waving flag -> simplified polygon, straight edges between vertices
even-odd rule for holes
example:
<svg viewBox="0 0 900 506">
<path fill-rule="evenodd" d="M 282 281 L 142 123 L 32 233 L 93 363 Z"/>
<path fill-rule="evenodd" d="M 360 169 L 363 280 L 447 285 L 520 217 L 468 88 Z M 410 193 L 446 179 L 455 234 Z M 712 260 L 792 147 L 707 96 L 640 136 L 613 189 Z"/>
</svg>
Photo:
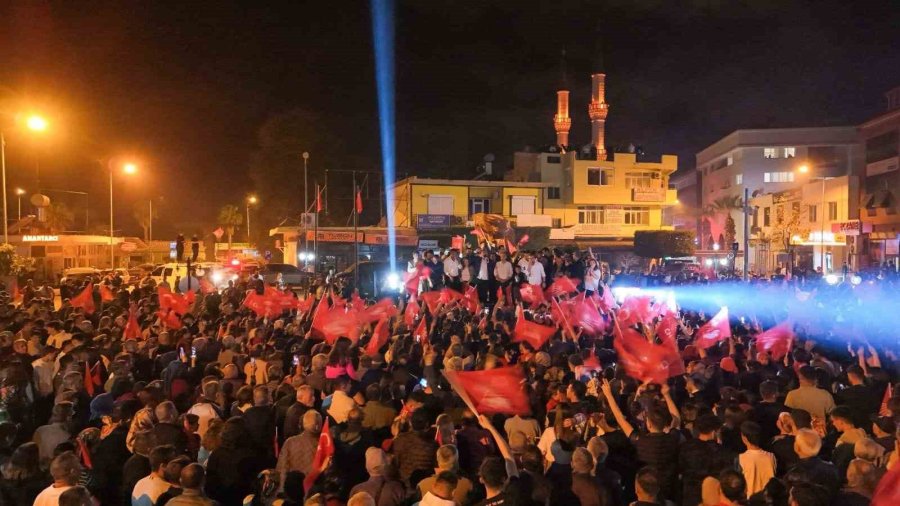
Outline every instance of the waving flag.
<svg viewBox="0 0 900 506">
<path fill-rule="evenodd" d="M 312 328 L 320 333 L 329 344 L 333 344 L 339 337 L 344 337 L 348 338 L 355 343 L 359 339 L 360 333 L 360 328 L 357 311 L 351 310 L 349 311 L 342 307 L 333 307 L 326 312 L 318 321 L 314 320 Z"/>
<path fill-rule="evenodd" d="M 564 332 L 574 339 L 576 335 L 571 325 L 568 313 L 568 305 L 566 308 L 562 307 L 556 299 L 553 299 L 551 303 L 551 314 L 555 322 L 559 325 L 561 325 Z"/>
<path fill-rule="evenodd" d="M 506 367 L 468 372 L 443 370 L 443 373 L 452 387 L 476 413 L 489 415 L 497 413 L 526 415 L 530 413 L 530 405 L 524 386 L 526 380 L 522 369 L 517 366 Z"/>
<path fill-rule="evenodd" d="M 320 299 L 313 314 L 312 323 L 312 327 L 314 330 L 317 325 L 322 323 L 327 314 L 329 310 L 329 303 L 327 297 L 322 297 L 324 298 Z"/>
<path fill-rule="evenodd" d="M 892 469 L 882 476 L 876 488 L 871 501 L 871 506 L 895 506 L 900 503 L 900 465 L 895 464 Z"/>
<path fill-rule="evenodd" d="M 404 313 L 404 321 L 408 328 L 412 329 L 416 316 L 420 313 L 420 308 L 415 298 L 416 297 L 412 297 L 407 304 Z"/>
<path fill-rule="evenodd" d="M 201 293 L 206 294 L 216 293 L 217 291 L 215 286 L 209 279 L 205 278 L 201 278 L 199 281 Z"/>
<path fill-rule="evenodd" d="M 570 278 L 564 276 L 556 279 L 547 289 L 547 296 L 556 297 L 569 294 L 570 293 L 578 291 L 577 286 L 578 282 Z"/>
<path fill-rule="evenodd" d="M 115 296 L 110 287 L 102 283 L 99 288 L 100 298 L 101 296 L 101 301 L 105 302 L 109 302 L 115 300 Z"/>
<path fill-rule="evenodd" d="M 617 306 L 615 299 L 610 288 L 606 284 L 601 284 L 602 292 L 602 298 L 600 298 L 600 304 L 602 309 L 607 312 L 613 308 Z M 595 292 L 595 298 L 597 295 Z"/>
<path fill-rule="evenodd" d="M 312 310 L 313 306 L 315 302 L 315 297 L 310 294 L 303 299 L 299 299 L 295 302 L 295 306 L 299 313 L 307 313 Z"/>
<path fill-rule="evenodd" d="M 254 291 L 249 291 L 241 305 L 250 309 L 259 316 L 270 317 L 274 317 L 281 314 L 281 308 L 278 300 L 274 299 L 270 296 L 260 295 Z"/>
<path fill-rule="evenodd" d="M 373 333 L 365 349 L 366 354 L 373 357 L 377 355 L 379 351 L 390 339 L 389 331 L 387 323 L 387 319 L 381 319 L 376 325 L 373 331 Z"/>
<path fill-rule="evenodd" d="M 157 290 L 161 310 L 172 310 L 179 315 L 183 315 L 189 312 L 190 306 L 194 303 L 195 297 L 193 290 L 184 295 L 175 293 L 161 285 Z"/>
<path fill-rule="evenodd" d="M 441 293 L 437 291 L 427 291 L 420 294 L 419 299 L 423 301 L 431 314 L 436 315 L 438 307 L 441 302 Z"/>
<path fill-rule="evenodd" d="M 440 296 L 439 301 L 444 304 L 449 304 L 458 301 L 462 301 L 466 298 L 463 294 L 455 290 L 448 288 L 443 288 L 440 292 Z"/>
<path fill-rule="evenodd" d="M 129 312 L 129 316 L 123 331 L 123 337 L 125 340 L 130 339 L 141 339 L 142 337 L 141 329 L 136 316 L 136 311 L 132 308 Z"/>
<path fill-rule="evenodd" d="M 183 325 L 178 315 L 172 309 L 164 310 L 160 309 L 157 313 L 157 316 L 167 329 L 172 329 L 174 330 L 181 329 Z"/>
<path fill-rule="evenodd" d="M 628 375 L 642 382 L 649 381 L 661 384 L 666 382 L 670 374 L 669 369 L 668 352 L 665 346 L 657 345 L 650 342 L 634 329 L 628 328 L 622 329 L 617 323 L 614 328 L 615 336 L 613 344 L 618 356 L 619 361 Z"/>
<path fill-rule="evenodd" d="M 70 306 L 77 308 L 81 308 L 85 314 L 92 314 L 95 310 L 95 306 L 93 298 L 93 283 L 88 283 L 88 285 L 84 288 L 80 294 L 70 299 Z"/>
<path fill-rule="evenodd" d="M 794 335 L 792 329 L 792 324 L 788 322 L 784 322 L 767 330 L 756 337 L 756 345 L 758 350 L 769 352 L 775 360 L 780 360 L 789 352 L 792 345 Z"/>
<path fill-rule="evenodd" d="M 513 331 L 512 342 L 528 342 L 534 350 L 539 350 L 556 331 L 554 327 L 545 326 L 525 319 L 523 309 L 520 304 L 517 309 L 516 316 L 517 320 Z"/>
<path fill-rule="evenodd" d="M 370 306 L 362 308 L 358 313 L 361 324 L 366 324 L 393 317 L 397 315 L 398 311 L 391 298 L 385 298 Z"/>
<path fill-rule="evenodd" d="M 315 454 L 312 463 L 310 473 L 304 478 L 304 488 L 306 492 L 310 489 L 317 479 L 325 462 L 334 455 L 335 451 L 334 443 L 330 431 L 328 417 L 325 417 Z"/>
<path fill-rule="evenodd" d="M 546 301 L 542 287 L 540 285 L 532 284 L 522 284 L 520 287 L 520 295 L 523 301 L 527 302 L 533 308 Z"/>
<path fill-rule="evenodd" d="M 678 323 L 673 314 L 670 313 L 665 315 L 656 328 L 656 336 L 661 341 L 661 345 L 666 351 L 666 361 L 669 367 L 668 369 L 669 377 L 683 375 L 685 372 L 684 362 L 679 350 L 676 337 L 677 333 Z"/>
<path fill-rule="evenodd" d="M 592 299 L 586 298 L 583 291 L 578 297 L 566 304 L 569 305 L 570 322 L 582 328 L 585 334 L 593 336 L 601 335 L 606 329 L 606 322 L 601 315 L 599 310 Z"/>
<path fill-rule="evenodd" d="M 89 367 L 87 362 L 85 362 L 84 367 L 83 383 L 86 391 L 91 398 L 95 395 L 96 387 L 102 385 L 102 379 L 100 378 L 99 367 L 99 360 L 93 367 Z"/>
<path fill-rule="evenodd" d="M 474 286 L 470 286 L 466 288 L 464 295 L 464 306 L 470 313 L 474 314 L 478 312 L 480 307 L 480 302 L 477 290 Z"/>
<path fill-rule="evenodd" d="M 652 300 L 650 296 L 629 296 L 624 299 L 617 316 L 620 325 L 624 327 L 630 327 L 640 322 L 646 324 L 650 322 L 655 315 L 652 307 Z"/>
<path fill-rule="evenodd" d="M 716 315 L 697 330 L 695 334 L 695 345 L 703 349 L 708 348 L 732 336 L 729 321 L 728 308 L 723 306 Z"/>
<path fill-rule="evenodd" d="M 415 330 L 413 336 L 417 341 L 426 344 L 429 342 L 429 336 L 428 329 L 425 316 L 423 316 L 419 324 Z"/>
</svg>

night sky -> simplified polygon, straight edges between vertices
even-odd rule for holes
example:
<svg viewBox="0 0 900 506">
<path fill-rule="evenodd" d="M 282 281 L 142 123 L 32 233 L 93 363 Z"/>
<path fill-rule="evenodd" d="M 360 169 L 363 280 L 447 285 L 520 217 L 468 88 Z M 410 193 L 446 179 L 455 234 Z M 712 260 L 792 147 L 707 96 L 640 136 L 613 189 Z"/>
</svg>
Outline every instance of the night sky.
<svg viewBox="0 0 900 506">
<path fill-rule="evenodd" d="M 681 169 L 693 168 L 694 153 L 734 129 L 856 124 L 882 111 L 885 91 L 900 84 L 900 5 L 891 1 L 748 2 L 704 1 L 559 1 L 547 2 L 415 0 L 397 2 L 397 173 L 430 176 L 473 175 L 484 154 L 495 153 L 499 169 L 510 165 L 513 151 L 552 143 L 555 91 L 560 80 L 560 51 L 565 47 L 571 96 L 572 144 L 587 144 L 590 131 L 587 109 L 591 67 L 601 46 L 607 74 L 608 143 L 613 146 L 641 145 L 648 154 L 677 153 Z M 380 167 L 370 17 L 366 1 L 270 2 L 46 2 L 11 0 L 0 3 L 0 114 L 28 108 L 43 111 L 52 122 L 53 132 L 38 139 L 14 130 L 7 115 L 0 118 L 8 137 L 9 187 L 35 188 L 35 165 L 40 164 L 41 186 L 90 192 L 92 221 L 107 223 L 107 175 L 94 160 L 111 156 L 137 156 L 141 161 L 141 177 L 117 185 L 117 216 L 129 234 L 140 232 L 130 213 L 135 201 L 164 197 L 166 205 L 157 233 L 214 228 L 215 214 L 223 204 L 240 202 L 255 190 L 249 173 L 262 125 L 272 116 L 298 110 L 313 120 L 304 134 L 313 137 L 310 166 L 375 170 Z"/>
</svg>

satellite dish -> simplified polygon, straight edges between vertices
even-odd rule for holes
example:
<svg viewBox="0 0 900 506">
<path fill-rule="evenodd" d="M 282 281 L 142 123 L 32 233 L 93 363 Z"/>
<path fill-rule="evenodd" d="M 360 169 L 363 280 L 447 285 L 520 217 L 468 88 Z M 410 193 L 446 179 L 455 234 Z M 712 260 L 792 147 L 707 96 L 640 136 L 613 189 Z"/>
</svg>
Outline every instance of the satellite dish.
<svg viewBox="0 0 900 506">
<path fill-rule="evenodd" d="M 495 160 L 495 156 L 491 153 L 487 153 L 483 158 L 483 161 L 488 162 L 492 162 Z"/>
</svg>

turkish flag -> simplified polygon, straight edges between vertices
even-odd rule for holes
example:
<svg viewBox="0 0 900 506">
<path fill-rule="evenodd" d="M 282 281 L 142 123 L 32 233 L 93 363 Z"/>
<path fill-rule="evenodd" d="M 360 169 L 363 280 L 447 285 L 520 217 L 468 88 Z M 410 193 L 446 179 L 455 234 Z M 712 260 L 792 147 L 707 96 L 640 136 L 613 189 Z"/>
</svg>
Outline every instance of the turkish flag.
<svg viewBox="0 0 900 506">
<path fill-rule="evenodd" d="M 577 291 L 577 281 L 566 277 L 559 277 L 547 288 L 547 295 L 554 297 L 565 295 Z"/>
<path fill-rule="evenodd" d="M 416 267 L 416 270 L 412 272 L 408 272 L 404 273 L 404 284 L 407 292 L 413 295 L 418 293 L 419 286 L 422 278 L 426 278 L 430 276 L 430 269 L 421 265 Z"/>
<path fill-rule="evenodd" d="M 199 282 L 200 282 L 200 291 L 204 294 L 208 294 L 215 293 L 217 290 L 215 286 L 212 282 L 205 278 L 201 278 Z"/>
<path fill-rule="evenodd" d="M 304 488 L 307 492 L 316 481 L 323 465 L 326 460 L 334 455 L 335 449 L 333 439 L 330 433 L 329 420 L 326 416 L 323 424 L 315 454 L 312 463 L 310 473 L 304 478 Z"/>
<path fill-rule="evenodd" d="M 515 255 L 517 251 L 517 249 L 514 243 L 508 239 L 505 240 L 506 246 L 506 248 L 510 255 Z"/>
<path fill-rule="evenodd" d="M 757 350 L 769 352 L 775 360 L 781 360 L 790 350 L 794 335 L 792 329 L 792 324 L 788 322 L 783 322 L 763 332 L 756 337 L 756 342 Z"/>
<path fill-rule="evenodd" d="M 254 291 L 250 291 L 245 298 L 242 305 L 252 310 L 257 316 L 274 317 L 281 314 L 281 307 L 279 301 L 272 296 L 260 295 Z"/>
<path fill-rule="evenodd" d="M 546 301 L 542 287 L 540 285 L 532 284 L 524 284 L 520 286 L 520 295 L 523 301 L 527 302 L 533 308 Z"/>
<path fill-rule="evenodd" d="M 601 307 L 607 312 L 613 308 L 617 306 L 615 299 L 610 288 L 604 284 L 601 287 L 603 292 L 602 295 L 602 302 Z M 597 295 L 595 292 L 595 296 Z"/>
<path fill-rule="evenodd" d="M 425 303 L 429 311 L 432 315 L 436 315 L 438 307 L 441 302 L 441 292 L 435 291 L 427 291 L 420 294 L 419 298 Z"/>
<path fill-rule="evenodd" d="M 634 329 L 628 328 L 623 329 L 617 324 L 614 329 L 615 334 L 614 345 L 619 361 L 628 375 L 642 382 L 650 381 L 661 384 L 665 383 L 670 375 L 669 353 L 665 346 L 657 345 L 650 342 Z"/>
<path fill-rule="evenodd" d="M 324 298 L 320 299 L 313 314 L 312 322 L 311 326 L 313 330 L 316 328 L 317 324 L 321 324 L 324 318 L 326 318 L 329 310 L 329 303 L 327 297 L 322 297 Z"/>
<path fill-rule="evenodd" d="M 523 309 L 520 304 L 517 309 L 516 316 L 517 320 L 513 331 L 512 342 L 528 342 L 534 350 L 539 350 L 556 331 L 554 327 L 545 326 L 525 319 Z"/>
<path fill-rule="evenodd" d="M 570 317 L 567 310 L 569 306 L 562 307 L 556 299 L 553 299 L 551 305 L 551 314 L 554 320 L 558 325 L 562 325 L 563 330 L 573 339 L 575 339 L 575 333 L 570 322 Z"/>
<path fill-rule="evenodd" d="M 524 388 L 526 380 L 522 369 L 516 365 L 494 369 L 473 371 L 469 372 L 444 370 L 443 374 L 454 389 L 478 414 L 484 414 L 488 415 L 497 413 L 527 415 L 531 411 L 528 397 Z"/>
<path fill-rule="evenodd" d="M 184 295 L 178 294 L 173 292 L 167 288 L 161 286 L 157 288 L 160 308 L 164 310 L 174 310 L 178 315 L 183 315 L 189 312 L 189 309 L 195 298 L 193 291 L 191 291 Z"/>
<path fill-rule="evenodd" d="M 418 341 L 425 343 L 429 343 L 428 334 L 428 330 L 426 320 L 427 319 L 423 316 L 419 324 L 415 330 L 413 336 Z"/>
<path fill-rule="evenodd" d="M 652 301 L 650 296 L 629 296 L 624 299 L 617 316 L 620 325 L 624 327 L 629 327 L 634 325 L 639 322 L 648 323 L 653 319 Z"/>
<path fill-rule="evenodd" d="M 363 211 L 363 204 L 362 200 L 361 191 L 357 190 L 356 194 L 355 203 L 355 208 L 357 215 L 361 214 Z"/>
<path fill-rule="evenodd" d="M 407 304 L 404 313 L 404 320 L 407 326 L 407 327 L 411 329 L 415 321 L 416 316 L 420 313 L 420 307 L 416 301 L 415 297 L 412 297 Z"/>
<path fill-rule="evenodd" d="M 384 319 L 390 318 L 397 315 L 398 311 L 391 298 L 385 298 L 370 306 L 362 308 L 359 312 L 360 323 L 365 324 L 375 322 Z"/>
<path fill-rule="evenodd" d="M 570 321 L 574 324 L 582 328 L 587 335 L 596 336 L 601 335 L 606 329 L 606 322 L 601 315 L 599 310 L 592 299 L 587 299 L 583 292 L 572 301 L 568 302 L 570 317 Z"/>
<path fill-rule="evenodd" d="M 440 292 L 440 302 L 444 304 L 448 304 L 452 303 L 456 301 L 462 301 L 465 297 L 463 294 L 455 290 L 448 288 L 443 288 Z"/>
<path fill-rule="evenodd" d="M 724 305 L 716 315 L 697 330 L 695 334 L 695 345 L 702 349 L 706 349 L 732 336 L 729 321 L 728 308 Z"/>
<path fill-rule="evenodd" d="M 142 335 L 140 327 L 136 317 L 136 312 L 133 308 L 129 312 L 129 316 L 123 332 L 123 337 L 125 340 L 130 339 L 141 339 Z"/>
<path fill-rule="evenodd" d="M 365 349 L 366 354 L 373 357 L 378 354 L 379 350 L 388 342 L 390 337 L 387 323 L 387 319 L 381 319 L 376 325 L 373 331 L 373 333 Z"/>
<path fill-rule="evenodd" d="M 322 335 L 329 344 L 333 344 L 339 337 L 344 337 L 348 338 L 355 343 L 359 339 L 360 333 L 358 315 L 356 311 L 351 310 L 349 311 L 342 307 L 333 307 L 321 318 L 317 321 L 314 320 L 312 328 L 316 330 Z"/>
<path fill-rule="evenodd" d="M 161 321 L 167 329 L 172 329 L 176 330 L 182 328 L 182 323 L 180 319 L 176 313 L 171 309 L 167 310 L 161 310 L 157 312 L 157 315 Z"/>
<path fill-rule="evenodd" d="M 110 288 L 106 284 L 101 284 L 99 288 L 100 298 L 101 296 L 101 301 L 105 302 L 109 302 L 114 300 L 115 298 L 114 294 Z"/>
<path fill-rule="evenodd" d="M 316 211 L 317 213 L 322 212 L 323 208 L 322 201 L 321 191 L 318 185 L 316 185 Z"/>
<path fill-rule="evenodd" d="M 678 323 L 673 314 L 669 313 L 664 316 L 657 326 L 656 331 L 657 338 L 661 341 L 661 345 L 666 349 L 666 360 L 669 366 L 669 377 L 681 375 L 685 373 L 684 362 L 679 350 L 676 337 L 677 333 Z"/>
<path fill-rule="evenodd" d="M 878 414 L 880 416 L 890 416 L 892 413 L 888 406 L 889 402 L 893 396 L 892 387 L 891 383 L 888 383 L 884 393 Z"/>
<path fill-rule="evenodd" d="M 469 312 L 474 314 L 478 312 L 480 306 L 480 302 L 477 289 L 473 285 L 466 288 L 464 295 L 464 304 L 466 308 Z"/>
<path fill-rule="evenodd" d="M 331 307 L 343 307 L 347 305 L 347 301 L 333 291 L 330 294 Z"/>
<path fill-rule="evenodd" d="M 70 306 L 77 308 L 81 308 L 85 314 L 92 314 L 95 310 L 95 306 L 93 298 L 93 283 L 88 283 L 81 293 L 70 299 Z"/>
<path fill-rule="evenodd" d="M 315 297 L 311 295 L 307 295 L 304 299 L 299 299 L 295 301 L 295 308 L 301 313 L 308 313 L 312 308 L 315 301 Z"/>
<path fill-rule="evenodd" d="M 871 506 L 895 506 L 900 503 L 900 465 L 894 465 L 894 467 L 883 476 L 879 482 L 872 497 Z"/>
<path fill-rule="evenodd" d="M 674 342 L 677 336 L 678 322 L 676 318 L 671 314 L 667 314 L 656 326 L 655 332 L 657 337 L 663 341 L 670 340 Z"/>
</svg>

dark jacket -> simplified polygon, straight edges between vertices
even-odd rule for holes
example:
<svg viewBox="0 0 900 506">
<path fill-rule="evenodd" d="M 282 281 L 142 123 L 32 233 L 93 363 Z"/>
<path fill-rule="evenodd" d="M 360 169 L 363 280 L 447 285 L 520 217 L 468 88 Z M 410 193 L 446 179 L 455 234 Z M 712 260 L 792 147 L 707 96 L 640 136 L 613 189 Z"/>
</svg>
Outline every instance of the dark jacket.
<svg viewBox="0 0 900 506">
<path fill-rule="evenodd" d="M 395 456 L 401 479 L 408 483 L 413 473 L 419 470 L 431 472 L 436 465 L 436 453 L 438 446 L 436 442 L 424 432 L 405 432 L 398 435 L 394 440 L 392 447 L 392 452 Z"/>
</svg>

